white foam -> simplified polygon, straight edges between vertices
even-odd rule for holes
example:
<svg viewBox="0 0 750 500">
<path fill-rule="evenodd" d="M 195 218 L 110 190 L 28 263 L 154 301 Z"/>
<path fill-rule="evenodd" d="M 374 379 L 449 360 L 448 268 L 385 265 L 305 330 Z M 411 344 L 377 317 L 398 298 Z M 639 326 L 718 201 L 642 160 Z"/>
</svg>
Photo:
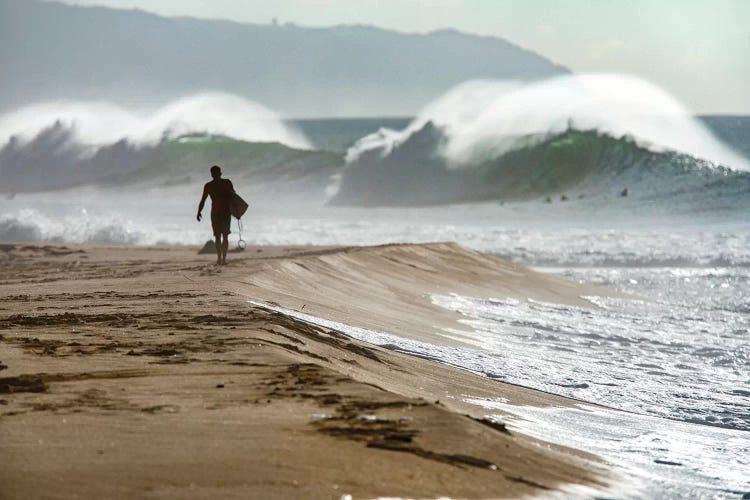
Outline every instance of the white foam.
<svg viewBox="0 0 750 500">
<path fill-rule="evenodd" d="M 17 212 L 0 217 L 0 241 L 8 242 L 17 241 L 53 241 L 106 244 L 124 244 L 129 245 L 143 242 L 144 235 L 131 220 L 109 214 L 94 215 L 82 210 L 77 213 L 70 213 L 60 218 L 51 218 L 34 209 L 23 209 Z"/>
<path fill-rule="evenodd" d="M 712 305 L 695 301 L 681 303 L 675 291 L 669 300 L 626 300 L 600 297 L 594 300 L 607 309 L 566 306 L 530 300 L 524 301 L 472 298 L 455 295 L 433 295 L 433 303 L 465 315 L 463 321 L 475 332 L 464 334 L 471 343 L 491 358 L 484 369 L 511 382 L 639 413 L 747 430 L 750 425 L 742 397 L 732 392 L 746 385 L 746 379 L 740 373 L 746 363 L 748 353 L 745 346 L 746 316 L 740 312 L 715 309 Z M 674 285 L 675 280 L 650 269 L 645 275 L 658 282 L 659 291 Z M 704 287 L 727 278 L 705 280 Z M 731 304 L 725 300 L 721 303 L 725 307 Z"/>
<path fill-rule="evenodd" d="M 743 431 L 710 427 L 612 410 L 581 404 L 576 408 L 540 408 L 509 405 L 503 398 L 481 399 L 463 394 L 463 400 L 489 410 L 499 410 L 518 416 L 509 420 L 508 415 L 495 416 L 521 432 L 548 441 L 594 453 L 607 460 L 599 472 L 607 484 L 596 488 L 564 484 L 560 492 L 554 492 L 541 498 L 591 497 L 612 494 L 625 498 L 660 497 L 666 496 L 704 498 L 730 497 L 731 491 L 741 491 L 750 486 L 742 472 L 746 466 L 750 443 Z M 306 322 L 335 330 L 358 340 L 391 348 L 480 374 L 495 360 L 495 355 L 474 350 L 433 345 L 316 317 L 299 311 L 248 300 L 249 304 L 281 313 Z M 677 466 L 658 462 L 654 460 L 681 463 Z"/>
<path fill-rule="evenodd" d="M 586 74 L 558 77 L 526 85 L 507 81 L 470 81 L 457 86 L 423 109 L 409 126 L 401 131 L 382 130 L 358 141 L 347 154 L 349 161 L 357 158 L 365 151 L 379 148 L 384 156 L 430 121 L 447 133 L 447 142 L 440 152 L 447 157 L 455 168 L 470 165 L 479 157 L 496 156 L 513 148 L 519 136 L 563 131 L 571 125 L 579 129 L 595 129 L 618 137 L 629 135 L 655 150 L 674 150 L 737 169 L 750 170 L 748 161 L 723 144 L 683 106 L 669 94 L 650 83 L 637 77 L 609 74 Z"/>
<path fill-rule="evenodd" d="M 311 148 L 309 141 L 301 132 L 284 123 L 279 115 L 259 103 L 227 93 L 210 92 L 195 95 L 176 100 L 157 109 L 147 110 L 132 110 L 107 102 L 92 102 L 64 101 L 40 103 L 19 109 L 0 116 L 0 143 L 6 143 L 13 135 L 24 141 L 33 138 L 40 132 L 58 122 L 73 129 L 76 139 L 83 144 L 94 145 L 103 145 L 126 139 L 136 144 L 153 144 L 165 137 L 171 138 L 190 133 L 205 133 L 221 135 L 251 142 L 278 142 L 294 147 L 307 149 Z"/>
<path fill-rule="evenodd" d="M 739 498 L 737 492 L 746 490 L 750 486 L 743 471 L 748 464 L 747 455 L 750 445 L 745 432 L 714 428 L 708 428 L 697 431 L 694 425 L 581 404 L 574 408 L 543 408 L 528 406 L 517 406 L 480 398 L 464 398 L 465 402 L 504 412 L 490 417 L 499 419 L 511 429 L 550 442 L 583 450 L 604 457 L 614 468 L 610 473 L 613 480 L 605 490 L 607 494 L 622 498 Z M 592 497 L 594 492 L 569 490 L 573 496 Z"/>
</svg>

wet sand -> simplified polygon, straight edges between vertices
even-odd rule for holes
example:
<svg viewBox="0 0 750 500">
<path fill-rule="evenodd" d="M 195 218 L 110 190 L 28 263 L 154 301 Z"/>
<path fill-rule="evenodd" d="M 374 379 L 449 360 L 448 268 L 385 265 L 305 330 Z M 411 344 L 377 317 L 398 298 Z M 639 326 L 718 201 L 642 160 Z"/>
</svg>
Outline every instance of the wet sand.
<svg viewBox="0 0 750 500">
<path fill-rule="evenodd" d="M 462 400 L 467 397 L 507 399 L 510 404 L 568 406 L 573 400 L 486 379 L 472 374 L 349 339 L 340 333 L 247 304 L 247 300 L 272 304 L 350 324 L 427 341 L 435 340 L 434 328 L 462 328 L 455 315 L 431 304 L 428 294 L 454 292 L 480 296 L 512 296 L 576 304 L 592 290 L 450 244 L 409 245 L 357 248 L 327 247 L 250 247 L 242 254 L 231 254 L 229 266 L 215 267 L 212 256 L 197 256 L 195 247 L 152 248 L 0 244 L 0 493 L 0 498 L 337 498 L 408 497 L 503 498 L 546 493 L 571 485 L 598 485 L 604 483 L 604 464 L 580 452 L 543 443 L 484 420 L 485 411 Z"/>
</svg>

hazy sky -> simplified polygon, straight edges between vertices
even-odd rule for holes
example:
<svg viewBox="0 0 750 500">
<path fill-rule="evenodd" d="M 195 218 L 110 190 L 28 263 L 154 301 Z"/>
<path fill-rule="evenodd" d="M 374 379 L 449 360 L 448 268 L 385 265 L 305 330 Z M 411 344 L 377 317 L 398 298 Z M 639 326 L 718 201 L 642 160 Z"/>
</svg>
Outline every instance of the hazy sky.
<svg viewBox="0 0 750 500">
<path fill-rule="evenodd" d="M 66 0 L 66 4 L 101 5 L 119 8 L 138 8 L 163 15 L 226 19 L 242 22 L 270 23 L 272 19 L 311 26 L 327 26 L 339 24 L 367 24 L 408 32 L 422 32 L 449 27 L 468 32 L 499 36 L 539 53 L 578 72 L 612 72 L 632 74 L 648 79 L 668 91 L 695 112 L 750 113 L 750 0 Z"/>
</svg>

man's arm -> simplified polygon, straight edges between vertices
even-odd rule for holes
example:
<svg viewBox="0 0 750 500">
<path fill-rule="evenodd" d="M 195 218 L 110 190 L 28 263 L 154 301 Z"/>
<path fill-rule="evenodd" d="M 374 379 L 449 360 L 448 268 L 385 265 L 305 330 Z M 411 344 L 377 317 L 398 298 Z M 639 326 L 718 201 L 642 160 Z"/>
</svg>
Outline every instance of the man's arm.
<svg viewBox="0 0 750 500">
<path fill-rule="evenodd" d="M 202 197 L 199 204 L 196 220 L 200 222 L 202 217 L 201 213 L 204 207 L 206 199 L 207 199 L 208 193 L 206 186 L 204 186 Z"/>
</svg>

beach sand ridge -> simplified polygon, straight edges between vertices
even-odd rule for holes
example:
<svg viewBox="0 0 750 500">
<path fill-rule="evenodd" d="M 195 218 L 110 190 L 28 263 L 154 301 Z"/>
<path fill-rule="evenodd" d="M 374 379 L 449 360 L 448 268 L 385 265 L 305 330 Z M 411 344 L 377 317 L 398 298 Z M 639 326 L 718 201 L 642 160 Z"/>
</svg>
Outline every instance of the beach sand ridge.
<svg viewBox="0 0 750 500">
<path fill-rule="evenodd" d="M 560 297 L 574 304 L 584 289 L 451 244 L 416 245 L 357 248 L 251 247 L 225 267 L 217 267 L 188 247 L 147 248 L 22 244 L 0 247 L 0 457 L 0 498 L 149 498 L 322 498 L 396 496 L 403 497 L 508 498 L 554 490 L 567 484 L 602 485 L 604 468 L 593 456 L 530 439 L 484 419 L 485 411 L 463 399 L 503 397 L 513 404 L 568 406 L 574 401 L 496 381 L 350 339 L 339 332 L 248 304 L 247 300 L 270 303 L 357 325 L 429 341 L 429 327 L 458 325 L 456 315 L 431 305 L 429 293 L 482 291 L 523 295 L 535 287 L 540 298 Z M 468 277 L 456 285 L 458 268 Z"/>
</svg>

